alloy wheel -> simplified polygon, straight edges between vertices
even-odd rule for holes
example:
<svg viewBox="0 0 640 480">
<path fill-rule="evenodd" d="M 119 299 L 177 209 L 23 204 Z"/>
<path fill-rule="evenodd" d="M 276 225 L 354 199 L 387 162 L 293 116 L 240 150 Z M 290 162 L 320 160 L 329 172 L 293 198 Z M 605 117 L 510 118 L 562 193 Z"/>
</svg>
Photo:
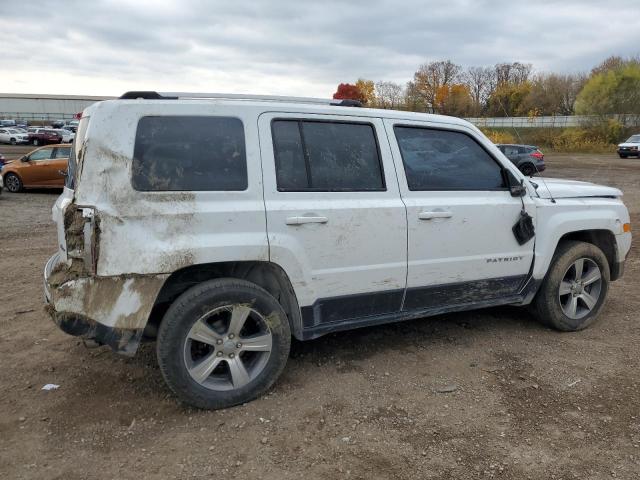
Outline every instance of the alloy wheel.
<svg viewBox="0 0 640 480">
<path fill-rule="evenodd" d="M 213 309 L 202 316 L 193 324 L 184 341 L 183 352 L 185 365 L 191 378 L 206 388 L 218 391 L 227 391 L 243 387 L 259 376 L 266 365 L 272 349 L 273 337 L 266 320 L 259 312 L 244 304 L 234 304 Z"/>
<path fill-rule="evenodd" d="M 565 315 L 572 319 L 579 319 L 585 317 L 597 306 L 602 288 L 602 274 L 598 265 L 591 258 L 579 258 L 568 268 L 564 275 L 559 287 L 559 299 L 562 310 Z"/>
</svg>

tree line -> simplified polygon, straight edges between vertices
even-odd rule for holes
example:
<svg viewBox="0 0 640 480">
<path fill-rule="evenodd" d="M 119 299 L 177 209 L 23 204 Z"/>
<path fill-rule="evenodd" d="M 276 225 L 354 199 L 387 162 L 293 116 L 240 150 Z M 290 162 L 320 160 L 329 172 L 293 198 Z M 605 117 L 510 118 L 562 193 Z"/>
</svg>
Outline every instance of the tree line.
<svg viewBox="0 0 640 480">
<path fill-rule="evenodd" d="M 405 85 L 388 81 L 375 81 L 360 78 L 354 84 L 340 83 L 333 99 L 355 99 L 370 107 L 433 113 L 463 117 L 487 116 L 492 117 L 512 116 L 640 114 L 640 57 L 625 58 L 611 55 L 588 73 L 567 74 L 553 73 L 535 73 L 531 64 L 517 62 L 497 64 L 493 66 L 472 66 L 465 68 L 449 60 L 433 61 L 419 66 L 412 78 Z"/>
</svg>

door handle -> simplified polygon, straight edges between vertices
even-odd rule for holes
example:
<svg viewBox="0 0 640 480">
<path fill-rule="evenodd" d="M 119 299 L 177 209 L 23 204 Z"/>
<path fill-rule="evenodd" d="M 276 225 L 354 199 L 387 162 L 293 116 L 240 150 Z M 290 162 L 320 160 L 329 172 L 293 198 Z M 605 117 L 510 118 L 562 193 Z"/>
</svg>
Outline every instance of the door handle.
<svg viewBox="0 0 640 480">
<path fill-rule="evenodd" d="M 422 220 L 429 220 L 437 218 L 449 218 L 453 215 L 451 211 L 423 211 L 418 213 L 418 218 Z"/>
<path fill-rule="evenodd" d="M 286 217 L 286 225 L 300 225 L 310 223 L 319 223 L 323 224 L 328 222 L 328 218 L 323 216 L 295 216 L 291 217 Z"/>
</svg>

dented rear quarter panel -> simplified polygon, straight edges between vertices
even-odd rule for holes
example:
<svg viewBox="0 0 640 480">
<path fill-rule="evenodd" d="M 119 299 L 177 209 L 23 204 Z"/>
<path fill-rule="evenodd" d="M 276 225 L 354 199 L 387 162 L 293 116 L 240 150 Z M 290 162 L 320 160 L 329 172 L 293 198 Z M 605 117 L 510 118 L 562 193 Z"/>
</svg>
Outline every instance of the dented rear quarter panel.
<svg viewBox="0 0 640 480">
<path fill-rule="evenodd" d="M 136 100 L 127 102 L 102 102 L 93 108 L 74 201 L 79 206 L 91 206 L 95 208 L 100 222 L 99 251 L 97 266 L 97 276 L 170 273 L 189 265 L 212 262 L 254 260 L 268 260 L 268 251 L 256 117 L 250 109 L 239 109 L 224 105 L 188 103 L 175 104 L 168 108 L 166 102 L 146 103 L 143 109 Z M 134 190 L 130 181 L 137 123 L 142 116 L 217 115 L 239 118 L 243 122 L 246 142 L 248 188 L 243 191 L 190 192 L 186 191 L 144 192 Z"/>
</svg>

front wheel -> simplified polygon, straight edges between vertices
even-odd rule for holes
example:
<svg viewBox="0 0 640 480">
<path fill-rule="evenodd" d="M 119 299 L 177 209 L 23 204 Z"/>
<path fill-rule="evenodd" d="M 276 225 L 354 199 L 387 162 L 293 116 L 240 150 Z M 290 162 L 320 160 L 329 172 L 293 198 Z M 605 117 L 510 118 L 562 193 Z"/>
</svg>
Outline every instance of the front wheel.
<svg viewBox="0 0 640 480">
<path fill-rule="evenodd" d="M 604 304 L 608 291 L 610 276 L 609 264 L 603 252 L 593 244 L 575 241 L 569 241 L 560 245 L 553 259 L 546 277 L 534 301 L 535 314 L 541 322 L 561 331 L 575 331 L 584 329 L 595 322 Z"/>
<path fill-rule="evenodd" d="M 165 315 L 159 330 L 157 342 L 157 356 L 160 369 L 167 384 L 180 400 L 197 408 L 210 409 L 224 408 L 247 402 L 266 392 L 278 378 L 288 359 L 291 337 L 287 316 L 278 301 L 261 287 L 246 281 L 237 279 L 217 279 L 194 286 L 176 299 Z"/>
<path fill-rule="evenodd" d="M 23 189 L 23 185 L 21 180 L 16 174 L 12 173 L 7 173 L 3 178 L 4 184 L 7 190 L 12 193 L 18 193 Z"/>
<path fill-rule="evenodd" d="M 12 145 L 16 145 L 17 143 L 16 139 L 15 138 L 11 138 L 10 140 L 10 144 Z"/>
<path fill-rule="evenodd" d="M 39 146 L 40 144 L 39 140 L 38 139 L 34 139 L 33 141 L 33 145 L 35 146 Z"/>
<path fill-rule="evenodd" d="M 626 159 L 627 157 L 627 155 L 621 154 L 619 154 L 619 157 L 622 159 Z"/>
</svg>

